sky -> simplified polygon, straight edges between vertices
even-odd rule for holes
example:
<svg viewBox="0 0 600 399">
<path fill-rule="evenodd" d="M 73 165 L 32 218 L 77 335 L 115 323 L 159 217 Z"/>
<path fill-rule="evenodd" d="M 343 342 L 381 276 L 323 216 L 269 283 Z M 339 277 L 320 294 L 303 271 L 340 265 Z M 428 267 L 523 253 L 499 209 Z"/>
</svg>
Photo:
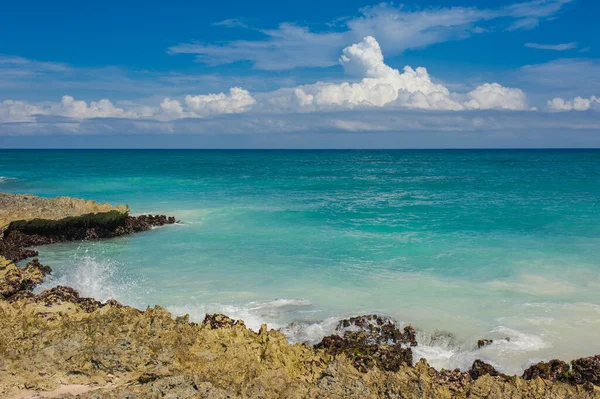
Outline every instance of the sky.
<svg viewBox="0 0 600 399">
<path fill-rule="evenodd" d="M 509 148 L 600 147 L 600 37 L 597 26 L 600 4 L 592 0 L 532 0 L 528 1 L 470 0 L 430 0 L 410 2 L 326 1 L 307 0 L 297 3 L 274 1 L 83 1 L 30 1 L 4 3 L 0 18 L 0 132 L 0 148 Z"/>
</svg>

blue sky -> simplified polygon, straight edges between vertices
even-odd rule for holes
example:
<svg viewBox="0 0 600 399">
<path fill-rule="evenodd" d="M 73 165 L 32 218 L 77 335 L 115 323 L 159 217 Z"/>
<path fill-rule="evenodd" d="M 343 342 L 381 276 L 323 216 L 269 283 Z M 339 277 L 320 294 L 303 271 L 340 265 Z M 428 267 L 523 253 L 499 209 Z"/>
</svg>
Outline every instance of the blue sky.
<svg viewBox="0 0 600 399">
<path fill-rule="evenodd" d="M 268 1 L 241 2 L 63 1 L 58 3 L 35 1 L 5 4 L 0 19 L 0 95 L 0 147 L 254 147 L 265 148 L 366 147 L 600 147 L 600 61 L 596 20 L 600 14 L 600 4 L 591 0 L 469 1 L 437 1 L 386 3 L 358 1 L 306 1 L 296 4 Z"/>
</svg>

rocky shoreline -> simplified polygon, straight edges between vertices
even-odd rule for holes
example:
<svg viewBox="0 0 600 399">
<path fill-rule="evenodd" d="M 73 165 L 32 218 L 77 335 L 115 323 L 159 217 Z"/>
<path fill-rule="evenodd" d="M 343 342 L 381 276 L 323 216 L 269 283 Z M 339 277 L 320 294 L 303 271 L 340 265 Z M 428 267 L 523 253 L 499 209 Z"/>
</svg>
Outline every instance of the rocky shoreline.
<svg viewBox="0 0 600 399">
<path fill-rule="evenodd" d="M 147 230 L 154 226 L 174 223 L 176 219 L 163 216 L 128 216 L 129 208 L 63 198 L 53 199 L 0 194 L 1 211 L 0 266 L 0 398 L 78 397 L 83 398 L 499 398 L 600 398 L 600 355 L 567 362 L 553 360 L 532 365 L 521 377 L 504 375 L 478 359 L 469 371 L 433 369 L 423 358 L 413 365 L 412 348 L 418 345 L 413 327 L 400 329 L 389 319 L 376 315 L 359 316 L 340 321 L 335 332 L 316 345 L 290 344 L 282 333 L 262 326 L 259 332 L 250 331 L 243 323 L 221 315 L 207 315 L 203 323 L 193 323 L 186 317 L 175 317 L 159 306 L 142 311 L 111 300 L 103 303 L 91 298 L 83 298 L 72 288 L 59 286 L 34 295 L 32 291 L 52 270 L 34 258 L 24 267 L 17 266 L 15 262 L 38 254 L 26 247 L 65 241 L 114 237 Z"/>
</svg>

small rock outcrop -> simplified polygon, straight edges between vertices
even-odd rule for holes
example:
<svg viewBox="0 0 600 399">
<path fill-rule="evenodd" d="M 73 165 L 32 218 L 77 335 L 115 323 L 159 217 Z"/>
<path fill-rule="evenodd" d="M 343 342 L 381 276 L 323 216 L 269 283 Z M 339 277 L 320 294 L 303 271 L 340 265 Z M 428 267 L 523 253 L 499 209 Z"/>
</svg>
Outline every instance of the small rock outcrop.
<svg viewBox="0 0 600 399">
<path fill-rule="evenodd" d="M 415 330 L 410 326 L 406 326 L 402 332 L 396 327 L 392 320 L 376 315 L 367 315 L 341 320 L 336 329 L 337 334 L 327 336 L 314 347 L 324 349 L 326 353 L 336 356 L 343 354 L 349 359 L 359 371 L 365 372 L 376 366 L 385 371 L 398 371 L 402 365 L 411 365 L 413 360 L 411 346 L 417 346 Z"/>
<path fill-rule="evenodd" d="M 69 217 L 92 213 L 103 213 L 114 211 L 121 213 L 129 213 L 129 207 L 125 205 L 115 206 L 105 203 L 100 204 L 92 200 L 86 200 L 68 197 L 45 198 L 27 194 L 22 194 L 0 193 L 0 232 L 6 228 L 11 222 L 18 220 L 29 220 L 36 219 L 57 220 Z"/>
<path fill-rule="evenodd" d="M 587 357 L 574 360 L 571 363 L 571 370 L 570 381 L 575 384 L 580 384 L 589 383 L 600 386 L 600 354 L 595 356 Z"/>
<path fill-rule="evenodd" d="M 476 380 L 481 377 L 487 375 L 494 377 L 500 377 L 503 379 L 508 380 L 510 377 L 498 371 L 491 365 L 477 358 L 474 362 L 471 368 L 468 372 L 472 379 Z"/>
<path fill-rule="evenodd" d="M 531 366 L 525 370 L 522 376 L 525 380 L 531 380 L 539 377 L 546 380 L 553 381 L 561 381 L 565 382 L 569 380 L 570 366 L 566 362 L 555 359 L 547 362 L 540 362 Z"/>
<path fill-rule="evenodd" d="M 10 260 L 17 261 L 38 255 L 38 252 L 28 248 L 49 244 L 61 242 L 115 237 L 149 230 L 153 227 L 176 223 L 175 218 L 162 215 L 152 215 L 130 216 L 128 206 L 114 206 L 107 204 L 98 204 L 94 201 L 88 201 L 66 197 L 48 198 L 43 198 L 25 194 L 10 194 L 0 193 L 0 255 Z"/>
</svg>

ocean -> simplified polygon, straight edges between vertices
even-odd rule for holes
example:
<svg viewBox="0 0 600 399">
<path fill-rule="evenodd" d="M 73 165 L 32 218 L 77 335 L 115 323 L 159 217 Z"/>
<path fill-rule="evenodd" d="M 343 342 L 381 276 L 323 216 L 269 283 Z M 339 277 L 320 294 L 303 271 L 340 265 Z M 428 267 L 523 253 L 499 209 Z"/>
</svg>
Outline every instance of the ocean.
<svg viewBox="0 0 600 399">
<path fill-rule="evenodd" d="M 103 300 L 111 298 L 142 309 L 159 304 L 177 315 L 189 314 L 192 320 L 201 321 L 206 313 L 220 312 L 242 320 L 254 330 L 264 323 L 285 333 L 292 342 L 315 343 L 332 331 L 340 318 L 374 312 L 417 327 L 419 344 L 415 349 L 415 358 L 425 357 L 436 368 L 468 368 L 476 357 L 488 361 L 506 373 L 519 373 L 532 362 L 553 358 L 570 359 L 600 353 L 600 150 L 383 150 L 379 151 L 143 150 L 0 150 L 0 191 L 45 196 L 65 195 L 131 206 L 132 214 L 157 213 L 175 216 L 181 222 L 132 236 L 102 241 L 78 242 L 40 247 L 40 260 L 55 270 L 39 290 L 60 284 L 72 286 L 84 295 Z M 495 342 L 479 350 L 475 343 L 484 337 Z"/>
</svg>

